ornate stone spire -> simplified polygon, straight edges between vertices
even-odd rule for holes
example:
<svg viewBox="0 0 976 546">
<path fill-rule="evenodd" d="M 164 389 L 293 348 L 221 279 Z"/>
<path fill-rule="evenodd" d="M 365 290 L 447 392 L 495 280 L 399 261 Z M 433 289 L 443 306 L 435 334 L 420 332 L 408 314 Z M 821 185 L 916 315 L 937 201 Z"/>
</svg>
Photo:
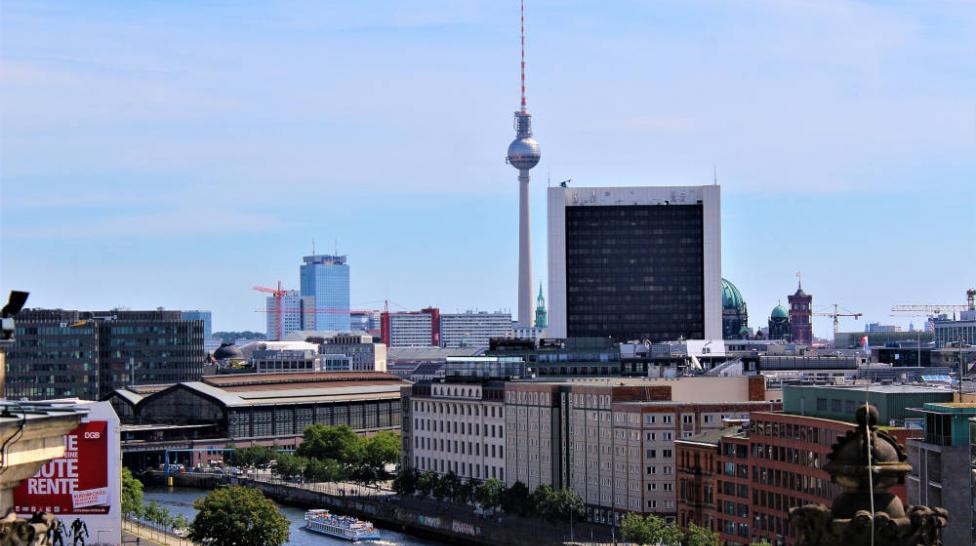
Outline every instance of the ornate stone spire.
<svg viewBox="0 0 976 546">
<path fill-rule="evenodd" d="M 870 405 L 860 407 L 856 414 L 859 429 L 849 432 L 833 445 L 828 464 L 824 468 L 845 491 L 835 498 L 830 509 L 820 503 L 790 509 L 790 524 L 799 532 L 798 546 L 942 546 L 941 535 L 948 518 L 946 509 L 921 506 L 904 506 L 899 498 L 887 490 L 894 485 L 904 483 L 905 477 L 911 470 L 904 448 L 890 435 L 877 429 L 878 415 L 877 409 Z"/>
</svg>

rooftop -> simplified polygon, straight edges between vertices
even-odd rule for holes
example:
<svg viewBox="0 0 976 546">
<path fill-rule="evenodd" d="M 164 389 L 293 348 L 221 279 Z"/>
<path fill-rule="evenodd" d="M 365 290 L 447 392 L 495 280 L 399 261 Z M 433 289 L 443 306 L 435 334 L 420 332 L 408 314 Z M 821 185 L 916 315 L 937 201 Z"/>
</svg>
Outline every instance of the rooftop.
<svg viewBox="0 0 976 546">
<path fill-rule="evenodd" d="M 742 431 L 741 427 L 728 427 L 723 429 L 708 431 L 686 438 L 680 439 L 676 439 L 674 443 L 685 443 L 717 446 L 723 437 L 738 435 Z"/>
<path fill-rule="evenodd" d="M 788 385 L 784 388 L 795 389 L 817 389 L 867 391 L 874 393 L 891 394 L 914 394 L 937 393 L 952 392 L 948 388 L 940 386 L 897 384 L 872 384 L 868 385 L 862 384 L 856 384 L 854 385 L 820 385 L 812 386 Z"/>
</svg>

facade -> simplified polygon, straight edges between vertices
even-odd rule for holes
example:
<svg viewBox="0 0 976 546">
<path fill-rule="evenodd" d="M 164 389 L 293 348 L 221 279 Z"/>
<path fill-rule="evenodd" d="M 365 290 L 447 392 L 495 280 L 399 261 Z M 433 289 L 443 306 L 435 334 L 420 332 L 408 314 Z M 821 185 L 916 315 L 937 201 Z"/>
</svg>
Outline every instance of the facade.
<svg viewBox="0 0 976 546">
<path fill-rule="evenodd" d="M 525 363 L 524 374 L 519 377 L 540 376 L 579 376 L 586 375 L 597 376 L 620 375 L 620 358 L 619 345 L 605 338 L 572 338 L 570 339 L 542 339 L 538 340 L 516 339 L 507 340 L 497 339 L 492 341 L 485 356 L 510 357 L 518 357 Z"/>
<path fill-rule="evenodd" d="M 212 312 L 204 310 L 184 310 L 180 312 L 182 320 L 199 320 L 203 322 L 203 334 L 205 343 L 212 339 Z"/>
<path fill-rule="evenodd" d="M 321 366 L 317 352 L 311 349 L 301 350 L 293 350 L 289 349 L 279 350 L 260 349 L 253 352 L 250 359 L 251 368 L 257 373 L 272 373 L 276 374 L 289 373 L 309 373 L 321 370 Z"/>
<path fill-rule="evenodd" d="M 95 401 L 116 389 L 130 384 L 167 383 L 197 380 L 202 375 L 205 357 L 203 349 L 203 320 L 182 320 L 180 311 L 85 311 L 28 309 L 17 314 L 16 340 L 7 353 L 6 394 L 9 399 L 42 399 L 76 397 Z"/>
<path fill-rule="evenodd" d="M 366 371 L 387 372 L 387 346 L 382 343 L 375 343 L 372 336 L 355 332 L 338 334 L 325 342 L 320 348 L 320 352 L 347 356 L 351 358 L 351 369 L 355 371 Z"/>
<path fill-rule="evenodd" d="M 290 290 L 280 296 L 281 330 L 281 336 L 278 335 L 278 322 L 279 304 L 278 299 L 272 296 L 266 297 L 266 340 L 283 340 L 291 333 L 313 328 L 314 316 L 314 296 L 302 296 L 299 291 Z"/>
<path fill-rule="evenodd" d="M 312 255 L 303 257 L 304 264 L 300 266 L 300 295 L 313 298 L 313 311 L 311 315 L 311 326 L 306 319 L 305 329 L 345 332 L 350 330 L 351 323 L 350 310 L 350 272 L 346 256 L 332 255 Z"/>
<path fill-rule="evenodd" d="M 363 311 L 359 310 L 355 310 L 350 313 L 351 321 L 350 331 L 355 332 L 366 332 L 372 334 L 379 334 L 381 327 L 380 311 L 367 310 Z"/>
<path fill-rule="evenodd" d="M 887 426 L 908 426 L 921 427 L 921 417 L 913 408 L 918 408 L 929 402 L 952 402 L 954 392 L 949 388 L 915 385 L 871 385 L 867 387 L 863 385 L 839 386 L 803 386 L 783 385 L 784 411 L 792 414 L 839 420 L 848 420 L 853 415 L 857 407 L 864 404 L 866 400 L 878 410 L 880 424 Z"/>
<path fill-rule="evenodd" d="M 411 347 L 439 347 L 441 343 L 440 328 L 440 311 L 436 308 L 426 308 L 416 312 L 383 312 L 381 316 L 381 340 L 388 348 Z"/>
<path fill-rule="evenodd" d="M 797 540 L 789 524 L 789 509 L 807 504 L 830 504 L 841 489 L 823 468 L 834 443 L 848 432 L 856 429 L 856 425 L 849 422 L 776 412 L 751 412 L 748 424 L 681 439 L 675 442 L 677 457 L 677 524 L 686 530 L 693 523 L 720 533 L 720 543 L 729 546 L 747 546 L 764 539 L 774 545 L 793 545 Z M 889 430 L 901 444 L 916 433 L 903 429 Z M 890 489 L 904 501 L 906 497 L 905 485 Z"/>
<path fill-rule="evenodd" d="M 939 403 L 927 403 L 917 411 L 925 418 L 923 438 L 907 441 L 908 461 L 913 467 L 907 479 L 908 503 L 914 505 L 936 506 L 943 507 L 949 511 L 950 517 L 943 534 L 945 545 L 972 544 L 976 537 L 974 533 L 973 477 L 969 463 L 971 454 L 969 420 L 976 416 L 976 404 L 943 402 Z"/>
<path fill-rule="evenodd" d="M 430 470 L 440 474 L 453 472 L 461 478 L 481 480 L 493 477 L 505 482 L 505 422 L 502 383 L 427 383 L 414 385 L 410 397 L 410 429 L 407 443 L 412 458 L 408 460 L 408 465 L 420 471 Z"/>
<path fill-rule="evenodd" d="M 511 337 L 513 331 L 511 313 L 499 311 L 491 313 L 485 312 L 445 313 L 440 315 L 440 345 L 448 348 L 473 347 L 488 348 L 490 338 Z"/>
<path fill-rule="evenodd" d="M 722 285 L 722 338 L 728 340 L 748 338 L 749 334 L 747 305 L 736 286 L 724 278 L 721 279 Z"/>
<path fill-rule="evenodd" d="M 937 348 L 965 346 L 970 345 L 976 345 L 976 310 L 961 311 L 959 320 L 938 320 L 934 321 L 934 339 Z"/>
<path fill-rule="evenodd" d="M 792 334 L 790 324 L 789 311 L 779 303 L 771 312 L 768 321 L 768 339 L 773 340 L 784 340 L 788 341 L 792 339 Z"/>
<path fill-rule="evenodd" d="M 800 285 L 797 290 L 793 295 L 788 296 L 790 320 L 790 325 L 791 341 L 796 344 L 811 345 L 813 341 L 812 324 L 812 296 L 805 293 Z"/>
<path fill-rule="evenodd" d="M 687 187 L 550 188 L 548 193 L 549 277 L 549 336 L 554 337 L 608 337 L 618 341 L 640 340 L 661 341 L 680 339 L 720 339 L 722 331 L 720 188 L 716 185 Z"/>
</svg>

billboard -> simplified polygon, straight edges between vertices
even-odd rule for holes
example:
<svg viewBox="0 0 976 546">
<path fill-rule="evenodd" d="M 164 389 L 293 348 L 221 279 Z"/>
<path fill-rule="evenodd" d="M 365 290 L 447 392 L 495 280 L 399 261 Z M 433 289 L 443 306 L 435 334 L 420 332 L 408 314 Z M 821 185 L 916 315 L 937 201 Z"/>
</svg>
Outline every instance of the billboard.
<svg viewBox="0 0 976 546">
<path fill-rule="evenodd" d="M 33 513 L 42 511 L 52 513 L 62 524 L 58 532 L 65 543 L 74 546 L 121 546 L 121 465 L 119 420 L 109 402 L 78 402 L 78 406 L 90 410 L 79 426 L 64 436 L 65 452 L 61 458 L 51 460 L 42 466 L 35 475 L 23 481 L 14 491 L 14 510 L 22 517 L 30 517 Z"/>
</svg>

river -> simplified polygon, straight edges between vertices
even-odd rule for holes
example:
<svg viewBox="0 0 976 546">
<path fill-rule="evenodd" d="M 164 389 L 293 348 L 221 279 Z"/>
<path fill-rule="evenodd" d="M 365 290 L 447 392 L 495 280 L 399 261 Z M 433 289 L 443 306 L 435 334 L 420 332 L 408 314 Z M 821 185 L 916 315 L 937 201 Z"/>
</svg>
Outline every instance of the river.
<svg viewBox="0 0 976 546">
<path fill-rule="evenodd" d="M 188 520 L 192 521 L 196 514 L 193 504 L 194 500 L 207 494 L 207 490 L 188 488 L 146 487 L 144 494 L 144 499 L 146 503 L 153 501 L 169 509 L 171 513 L 184 515 Z M 289 540 L 286 544 L 292 546 L 349 546 L 349 542 L 322 535 L 312 533 L 304 530 L 304 510 L 278 504 L 280 510 L 291 523 Z M 386 529 L 380 529 L 382 540 L 369 543 L 379 546 L 440 546 L 442 543 Z"/>
</svg>

